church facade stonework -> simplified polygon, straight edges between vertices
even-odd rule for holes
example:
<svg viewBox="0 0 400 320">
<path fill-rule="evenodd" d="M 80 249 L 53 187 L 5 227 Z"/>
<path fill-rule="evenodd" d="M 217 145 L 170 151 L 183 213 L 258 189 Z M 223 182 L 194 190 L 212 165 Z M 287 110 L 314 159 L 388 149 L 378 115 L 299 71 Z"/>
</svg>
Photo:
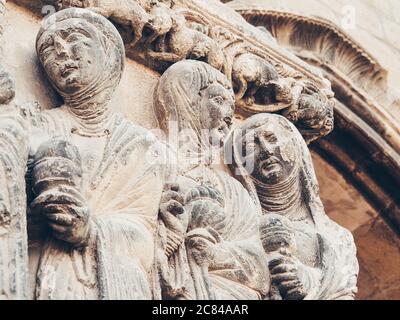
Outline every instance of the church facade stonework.
<svg viewBox="0 0 400 320">
<path fill-rule="evenodd" d="M 278 42 L 267 28 L 253 26 L 226 4 L 216 0 L 170 0 L 74 1 L 52 0 L 48 1 L 1 1 L 2 56 L 0 71 L 0 299 L 108 299 L 307 300 L 352 300 L 356 296 L 359 265 L 352 233 L 331 219 L 324 210 L 309 146 L 321 141 L 333 131 L 337 99 L 329 78 L 323 70 L 303 59 Z M 26 33 L 23 48 L 9 40 L 11 31 L 17 34 L 31 24 L 33 30 Z M 387 214 L 396 216 L 396 207 L 391 207 Z M 388 158 L 396 160 L 397 153 L 387 153 Z"/>
</svg>

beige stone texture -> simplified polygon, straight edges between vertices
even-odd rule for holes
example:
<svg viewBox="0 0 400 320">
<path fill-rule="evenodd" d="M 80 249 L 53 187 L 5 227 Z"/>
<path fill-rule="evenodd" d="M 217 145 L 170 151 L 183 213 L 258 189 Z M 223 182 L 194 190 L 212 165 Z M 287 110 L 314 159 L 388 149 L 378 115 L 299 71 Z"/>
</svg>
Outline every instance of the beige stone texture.
<svg viewBox="0 0 400 320">
<path fill-rule="evenodd" d="M 313 153 L 313 159 L 321 190 L 321 197 L 328 215 L 334 220 L 351 231 L 355 238 L 360 265 L 359 290 L 358 299 L 400 299 L 400 242 L 395 234 L 386 223 L 379 218 L 377 212 L 351 184 L 342 177 L 340 173 L 319 156 Z M 339 25 L 343 15 L 343 7 L 350 4 L 356 8 L 356 29 L 345 30 L 377 58 L 385 68 L 390 70 L 390 83 L 397 83 L 400 79 L 400 68 L 392 68 L 394 61 L 399 61 L 400 55 L 400 19 L 394 14 L 400 10 L 400 1 L 377 1 L 371 0 L 349 1 L 339 0 L 334 8 L 329 0 L 288 1 L 266 0 L 242 0 L 249 4 L 261 4 L 272 9 L 281 9 L 298 13 L 302 12 L 331 20 Z M 38 101 L 44 110 L 61 104 L 61 100 L 49 85 L 38 63 L 34 49 L 35 39 L 39 26 L 40 19 L 34 17 L 27 11 L 9 2 L 5 18 L 2 54 L 5 68 L 16 78 L 16 103 Z M 123 77 L 112 102 L 116 109 L 124 114 L 129 119 L 149 129 L 156 128 L 156 118 L 152 109 L 152 93 L 159 77 L 158 74 L 136 62 L 128 60 Z"/>
<path fill-rule="evenodd" d="M 320 187 L 321 196 L 326 212 L 332 219 L 348 229 L 353 233 L 357 249 L 357 257 L 359 261 L 360 271 L 358 282 L 358 290 L 357 299 L 388 300 L 400 299 L 400 242 L 398 237 L 394 231 L 381 219 L 376 211 L 354 187 L 334 168 L 313 151 L 312 155 Z"/>
<path fill-rule="evenodd" d="M 396 62 L 400 61 L 400 19 L 397 13 L 400 11 L 400 1 L 392 0 L 376 1 L 378 0 L 337 0 L 333 2 L 330 0 L 305 0 L 301 1 L 287 0 L 233 0 L 232 4 L 250 8 L 253 7 L 275 10 L 279 10 L 321 18 L 331 21 L 349 35 L 357 42 L 368 52 L 379 61 L 383 68 L 389 71 L 388 76 L 388 83 L 393 97 L 400 97 L 400 91 L 398 84 L 400 81 L 400 68 L 396 67 Z M 396 110 L 391 110 L 394 117 L 400 118 L 398 107 Z M 349 19 L 353 20 L 354 16 L 354 25 Z"/>
<path fill-rule="evenodd" d="M 43 109 L 48 109 L 60 105 L 62 101 L 49 84 L 38 63 L 35 50 L 35 40 L 40 24 L 40 19 L 34 16 L 26 10 L 10 2 L 7 6 L 4 24 L 4 32 L 3 36 L 4 42 L 3 49 L 3 55 L 4 67 L 12 74 L 15 79 L 16 85 L 16 97 L 14 101 L 19 104 L 27 103 L 37 101 Z M 159 76 L 153 71 L 143 66 L 138 63 L 128 59 L 125 68 L 123 77 L 112 102 L 113 106 L 131 120 L 140 124 L 148 129 L 152 129 L 156 127 L 156 123 L 154 114 L 152 110 L 152 95 L 147 93 L 152 92 Z"/>
</svg>

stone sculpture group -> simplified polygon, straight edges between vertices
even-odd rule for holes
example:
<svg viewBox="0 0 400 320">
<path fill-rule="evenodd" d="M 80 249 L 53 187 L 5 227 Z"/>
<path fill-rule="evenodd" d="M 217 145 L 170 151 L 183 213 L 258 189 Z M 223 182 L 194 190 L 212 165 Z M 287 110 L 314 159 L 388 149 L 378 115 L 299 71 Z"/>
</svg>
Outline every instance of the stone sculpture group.
<svg viewBox="0 0 400 320">
<path fill-rule="evenodd" d="M 67 299 L 236 299 L 244 300 L 353 299 L 357 290 L 358 264 L 352 234 L 329 219 L 320 200 L 317 181 L 307 144 L 331 131 L 333 127 L 332 103 L 324 91 L 289 74 L 285 78 L 272 63 L 252 53 L 236 51 L 234 61 L 216 41 L 165 2 L 127 1 L 129 16 L 108 6 L 106 1 L 75 8 L 65 8 L 62 1 L 57 1 L 61 10 L 44 20 L 35 42 L 39 60 L 51 84 L 63 99 L 63 106 L 44 111 L 33 105 L 21 107 L 9 103 L 13 96 L 12 80 L 4 81 L 0 92 L 3 105 L 0 115 L 0 298 Z M 154 109 L 160 127 L 168 139 L 161 139 L 113 110 L 110 101 L 123 73 L 126 45 L 110 20 L 133 28 L 133 37 L 129 46 L 136 47 L 163 72 L 154 91 Z M 35 253 L 28 250 L 27 241 L 39 241 L 40 247 Z M 237 107 L 248 115 L 246 119 L 236 120 Z M 8 79 L 4 70 L 2 77 Z"/>
</svg>

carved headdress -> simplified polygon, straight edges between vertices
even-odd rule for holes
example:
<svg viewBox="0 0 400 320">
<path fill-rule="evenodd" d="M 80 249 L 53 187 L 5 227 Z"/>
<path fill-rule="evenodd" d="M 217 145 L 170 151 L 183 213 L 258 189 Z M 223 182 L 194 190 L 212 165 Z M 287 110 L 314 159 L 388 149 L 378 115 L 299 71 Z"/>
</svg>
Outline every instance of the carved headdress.
<svg viewBox="0 0 400 320">
<path fill-rule="evenodd" d="M 295 152 L 296 164 L 292 174 L 284 180 L 281 184 L 286 184 L 293 180 L 292 175 L 296 175 L 300 180 L 300 190 L 294 188 L 293 190 L 299 193 L 304 199 L 314 221 L 317 224 L 321 223 L 326 220 L 323 205 L 320 199 L 318 182 L 315 173 L 310 153 L 306 144 L 303 138 L 295 126 L 288 120 L 282 116 L 278 115 L 265 113 L 256 115 L 249 118 L 237 129 L 233 131 L 226 146 L 227 150 L 226 154 L 229 154 L 229 147 L 233 147 L 233 161 L 232 170 L 235 175 L 245 186 L 255 201 L 259 198 L 259 189 L 263 187 L 263 183 L 252 178 L 244 167 L 242 153 L 243 145 L 243 134 L 256 129 L 272 121 L 276 122 L 285 132 L 285 138 L 292 140 Z M 281 193 L 282 197 L 289 199 L 290 194 Z"/>
<path fill-rule="evenodd" d="M 190 128 L 194 129 L 199 135 L 201 130 L 199 118 L 200 108 L 200 97 L 198 93 L 205 89 L 214 83 L 218 83 L 227 89 L 232 91 L 232 89 L 225 75 L 204 62 L 192 60 L 186 60 L 173 64 L 163 75 L 156 89 L 154 105 L 156 109 L 156 113 L 160 127 L 168 133 L 168 121 L 177 121 L 179 130 Z"/>
<path fill-rule="evenodd" d="M 218 84 L 232 92 L 232 102 L 234 96 L 233 91 L 225 75 L 204 62 L 192 60 L 184 60 L 173 65 L 163 74 L 158 83 L 154 96 L 154 109 L 161 129 L 166 133 L 172 135 L 179 134 L 181 138 L 185 138 L 185 149 L 180 149 L 179 152 L 183 150 L 193 152 L 191 156 L 183 155 L 187 159 L 200 159 L 203 164 L 211 159 L 206 159 L 210 153 L 210 144 L 206 137 L 202 131 L 201 116 L 201 92 L 213 84 Z M 176 130 L 178 132 L 170 132 Z"/>
<path fill-rule="evenodd" d="M 57 24 L 70 20 L 72 29 L 81 29 L 87 32 L 92 36 L 98 39 L 101 44 L 101 49 L 103 49 L 107 58 L 102 67 L 102 74 L 94 80 L 89 86 L 83 88 L 78 92 L 71 95 L 62 92 L 53 84 L 56 89 L 63 97 L 66 102 L 70 102 L 75 105 L 84 102 L 102 92 L 107 91 L 107 98 L 110 98 L 115 88 L 119 83 L 124 68 L 125 58 L 125 51 L 122 39 L 114 25 L 102 16 L 87 9 L 73 8 L 68 8 L 60 11 L 50 16 L 44 20 L 37 36 L 36 43 L 36 49 L 39 59 L 41 59 L 41 50 L 45 40 L 43 36 L 53 29 L 57 28 Z"/>
<path fill-rule="evenodd" d="M 297 166 L 292 173 L 296 175 L 298 188 L 293 185 L 294 190 L 303 200 L 314 222 L 318 236 L 321 255 L 320 266 L 322 270 L 323 277 L 320 281 L 320 285 L 308 295 L 306 299 L 339 299 L 343 297 L 352 297 L 357 290 L 356 286 L 358 270 L 358 264 L 356 258 L 356 251 L 353 238 L 350 232 L 339 226 L 326 215 L 319 193 L 319 188 L 310 153 L 302 136 L 290 121 L 280 115 L 266 114 L 258 114 L 246 120 L 241 127 L 234 131 L 228 140 L 227 147 L 233 145 L 233 163 L 232 168 L 234 173 L 242 182 L 256 201 L 257 197 L 263 202 L 265 196 L 270 196 L 266 187 L 262 182 L 251 178 L 243 165 L 242 156 L 243 132 L 254 130 L 272 121 L 278 124 L 277 130 L 284 130 L 285 138 L 291 139 L 295 150 Z M 276 192 L 273 196 L 278 196 L 278 200 L 290 200 L 291 189 L 283 192 Z M 290 174 L 281 184 L 289 183 L 292 175 Z"/>
</svg>

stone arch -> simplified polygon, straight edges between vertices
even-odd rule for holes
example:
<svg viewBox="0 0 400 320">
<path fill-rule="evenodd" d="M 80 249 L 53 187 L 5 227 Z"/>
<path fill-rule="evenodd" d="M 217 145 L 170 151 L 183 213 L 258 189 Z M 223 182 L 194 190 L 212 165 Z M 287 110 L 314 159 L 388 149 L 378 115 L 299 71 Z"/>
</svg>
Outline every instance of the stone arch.
<svg viewBox="0 0 400 320">
<path fill-rule="evenodd" d="M 398 261 L 398 247 L 400 231 L 400 197 L 398 191 L 400 183 L 400 134 L 399 117 L 400 105 L 398 97 L 393 100 L 388 81 L 388 71 L 383 68 L 378 61 L 359 44 L 332 22 L 323 19 L 285 12 L 261 9 L 248 8 L 233 6 L 247 21 L 271 34 L 280 45 L 295 53 L 298 57 L 322 71 L 324 76 L 330 80 L 335 94 L 335 130 L 329 135 L 311 144 L 311 150 L 344 176 L 346 180 L 360 191 L 363 196 L 376 210 L 381 218 L 391 226 L 392 231 L 387 228 L 374 240 L 365 238 L 366 230 L 372 234 L 379 224 L 374 222 L 370 229 L 362 227 L 364 234 L 359 249 L 360 253 L 361 275 L 360 288 L 362 298 L 394 298 L 396 289 L 388 289 L 392 293 L 372 296 L 365 292 L 375 285 L 376 292 L 386 276 L 381 271 L 372 276 L 368 269 L 373 269 L 372 263 L 380 264 L 378 256 L 384 253 L 375 252 L 377 262 L 372 262 L 371 257 L 380 245 L 385 246 L 392 241 L 394 251 L 392 253 Z M 390 268 L 390 262 L 381 263 L 386 273 L 394 273 Z M 372 246 L 374 249 L 366 249 L 365 246 Z M 372 243 L 378 239 L 379 244 Z M 363 282 L 370 284 L 363 286 Z"/>
</svg>

